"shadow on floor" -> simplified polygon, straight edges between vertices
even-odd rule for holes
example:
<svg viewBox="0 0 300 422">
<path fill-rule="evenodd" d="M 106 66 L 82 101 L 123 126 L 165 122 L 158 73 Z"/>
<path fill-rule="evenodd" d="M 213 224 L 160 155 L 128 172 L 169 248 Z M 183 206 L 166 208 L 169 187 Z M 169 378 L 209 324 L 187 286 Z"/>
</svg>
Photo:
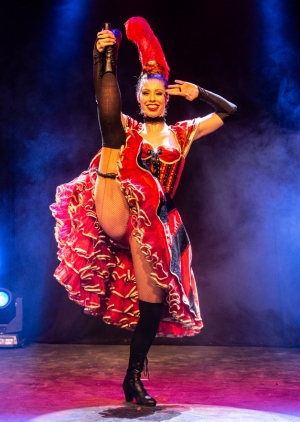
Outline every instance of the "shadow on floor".
<svg viewBox="0 0 300 422">
<path fill-rule="evenodd" d="M 160 422 L 170 420 L 181 415 L 183 411 L 187 411 L 181 406 L 166 406 L 146 407 L 133 404 L 129 404 L 122 407 L 108 409 L 103 411 L 99 413 L 103 419 L 117 418 L 121 419 L 125 418 L 133 420 L 138 418 L 152 416 L 151 421 Z"/>
</svg>

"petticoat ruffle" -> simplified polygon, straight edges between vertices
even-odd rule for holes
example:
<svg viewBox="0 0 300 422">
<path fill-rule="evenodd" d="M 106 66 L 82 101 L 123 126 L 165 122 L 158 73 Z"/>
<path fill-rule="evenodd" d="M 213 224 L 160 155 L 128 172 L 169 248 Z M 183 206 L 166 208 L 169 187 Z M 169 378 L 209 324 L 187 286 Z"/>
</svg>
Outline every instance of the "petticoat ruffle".
<svg viewBox="0 0 300 422">
<path fill-rule="evenodd" d="M 97 176 L 95 170 L 99 164 L 101 150 L 91 162 L 89 170 L 84 172 L 76 179 L 57 188 L 56 202 L 49 207 L 56 221 L 55 236 L 58 243 L 58 257 L 61 261 L 54 274 L 57 279 L 67 289 L 69 298 L 84 307 L 84 312 L 93 315 L 102 315 L 105 322 L 123 328 L 134 329 L 139 317 L 138 296 L 131 257 L 129 248 L 124 244 L 116 242 L 106 235 L 98 223 L 93 196 L 94 187 Z M 141 165 L 140 156 L 142 139 L 135 130 L 128 132 L 127 141 L 121 153 L 117 179 L 130 207 L 132 234 L 137 240 L 147 260 L 152 263 L 153 270 L 151 275 L 158 285 L 166 289 L 166 304 L 157 335 L 174 337 L 191 336 L 199 333 L 203 325 L 200 314 L 196 286 L 191 266 L 191 249 L 189 243 L 181 253 L 177 267 L 180 268 L 180 274 L 174 272 L 174 245 L 178 240 L 178 228 L 183 227 L 178 210 L 172 209 L 168 216 L 168 221 L 163 222 L 158 216 L 158 209 L 166 200 L 165 195 L 157 179 Z"/>
</svg>

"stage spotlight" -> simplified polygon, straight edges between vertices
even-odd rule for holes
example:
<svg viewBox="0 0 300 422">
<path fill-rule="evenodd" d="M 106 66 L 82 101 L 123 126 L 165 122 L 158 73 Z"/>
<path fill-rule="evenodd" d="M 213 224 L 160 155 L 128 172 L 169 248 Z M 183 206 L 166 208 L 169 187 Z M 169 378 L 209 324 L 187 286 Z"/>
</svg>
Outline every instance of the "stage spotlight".
<svg viewBox="0 0 300 422">
<path fill-rule="evenodd" d="M 0 309 L 2 309 L 9 305 L 11 301 L 12 297 L 8 291 L 0 289 Z"/>
<path fill-rule="evenodd" d="M 8 290 L 0 287 L 0 347 L 16 347 L 23 346 L 22 334 L 23 322 L 22 302 L 22 298 L 18 297 L 15 298 L 13 294 Z"/>
</svg>

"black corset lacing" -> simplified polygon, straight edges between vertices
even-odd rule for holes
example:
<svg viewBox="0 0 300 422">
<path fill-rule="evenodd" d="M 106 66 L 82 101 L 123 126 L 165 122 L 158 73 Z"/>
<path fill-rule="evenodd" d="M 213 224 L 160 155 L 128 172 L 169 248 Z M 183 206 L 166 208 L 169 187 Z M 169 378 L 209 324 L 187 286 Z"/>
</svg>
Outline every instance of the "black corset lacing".
<svg viewBox="0 0 300 422">
<path fill-rule="evenodd" d="M 157 177 L 159 177 L 161 162 L 159 158 L 159 157 L 162 153 L 162 151 L 160 148 L 156 150 L 152 150 L 150 149 L 147 151 L 150 156 L 151 156 L 151 160 L 153 167 L 153 174 Z"/>
</svg>

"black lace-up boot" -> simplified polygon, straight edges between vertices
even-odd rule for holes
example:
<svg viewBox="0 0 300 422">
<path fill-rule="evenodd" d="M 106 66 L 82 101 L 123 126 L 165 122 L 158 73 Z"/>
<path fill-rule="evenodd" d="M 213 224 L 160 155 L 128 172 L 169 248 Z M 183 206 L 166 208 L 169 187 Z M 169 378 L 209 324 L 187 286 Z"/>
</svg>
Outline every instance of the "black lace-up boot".
<svg viewBox="0 0 300 422">
<path fill-rule="evenodd" d="M 130 357 L 129 364 L 125 378 L 123 383 L 123 387 L 125 398 L 127 402 L 132 402 L 134 398 L 138 404 L 151 407 L 156 405 L 156 400 L 149 395 L 140 379 L 145 363 L 147 368 L 147 356 L 141 353 L 135 356 Z"/>
<path fill-rule="evenodd" d="M 104 73 L 108 73 L 108 72 L 112 73 L 116 76 L 117 69 L 117 65 L 118 51 L 120 43 L 122 39 L 122 33 L 117 29 L 112 30 L 116 38 L 116 43 L 115 45 L 106 47 L 104 51 L 105 53 L 105 65 L 103 74 Z"/>
</svg>

